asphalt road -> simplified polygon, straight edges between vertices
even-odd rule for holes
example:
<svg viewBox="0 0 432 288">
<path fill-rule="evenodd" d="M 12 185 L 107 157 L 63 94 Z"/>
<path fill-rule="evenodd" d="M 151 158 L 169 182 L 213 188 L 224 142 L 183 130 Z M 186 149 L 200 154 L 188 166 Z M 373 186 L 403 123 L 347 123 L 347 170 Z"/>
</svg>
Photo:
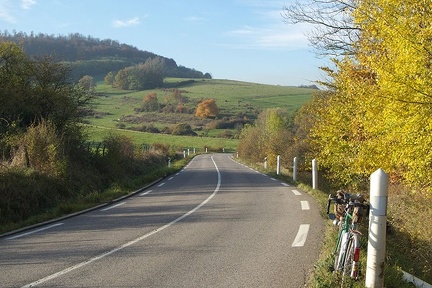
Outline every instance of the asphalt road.
<svg viewBox="0 0 432 288">
<path fill-rule="evenodd" d="M 303 287 L 317 258 L 322 241 L 323 221 L 312 198 L 298 189 L 250 169 L 236 162 L 226 154 L 208 154 L 195 157 L 182 171 L 131 197 L 90 212 L 5 237 L 0 239 L 0 287 L 262 287 Z"/>
</svg>

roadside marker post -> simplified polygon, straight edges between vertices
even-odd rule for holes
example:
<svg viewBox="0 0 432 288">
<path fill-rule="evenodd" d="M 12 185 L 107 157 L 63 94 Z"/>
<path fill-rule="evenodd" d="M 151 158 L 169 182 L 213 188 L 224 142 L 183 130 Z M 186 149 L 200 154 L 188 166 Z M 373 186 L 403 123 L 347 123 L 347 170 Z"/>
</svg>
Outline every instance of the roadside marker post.
<svg viewBox="0 0 432 288">
<path fill-rule="evenodd" d="M 367 260 L 366 279 L 365 286 L 368 288 L 380 288 L 384 287 L 384 271 L 385 261 L 386 239 L 387 206 L 388 198 L 388 175 L 381 169 L 379 169 L 370 175 L 370 211 L 369 222 L 368 245 Z"/>
</svg>

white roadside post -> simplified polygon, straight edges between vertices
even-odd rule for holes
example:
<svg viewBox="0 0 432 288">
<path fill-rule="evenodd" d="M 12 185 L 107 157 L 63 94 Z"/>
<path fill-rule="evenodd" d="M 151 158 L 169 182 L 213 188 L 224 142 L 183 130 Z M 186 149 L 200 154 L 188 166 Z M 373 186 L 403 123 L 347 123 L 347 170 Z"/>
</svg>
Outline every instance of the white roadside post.
<svg viewBox="0 0 432 288">
<path fill-rule="evenodd" d="M 297 157 L 294 157 L 293 162 L 293 181 L 297 181 Z"/>
<path fill-rule="evenodd" d="M 267 170 L 268 163 L 267 158 L 266 156 L 264 159 L 264 169 Z"/>
<path fill-rule="evenodd" d="M 318 187 L 318 172 L 317 161 L 318 160 L 314 159 L 312 161 L 312 187 L 313 189 L 317 189 Z"/>
<path fill-rule="evenodd" d="M 379 169 L 370 175 L 370 215 L 369 222 L 368 245 L 366 279 L 365 286 L 368 288 L 380 288 L 384 287 L 384 268 L 385 260 L 386 238 L 387 205 L 388 199 L 388 175 L 381 169 Z"/>
<path fill-rule="evenodd" d="M 184 158 L 186 158 L 186 150 L 184 150 L 183 153 Z"/>
<path fill-rule="evenodd" d="M 190 156 L 190 148 L 188 148 L 187 151 L 187 155 Z"/>
<path fill-rule="evenodd" d="M 280 175 L 280 161 L 281 157 L 279 154 L 277 157 L 277 175 Z"/>
</svg>

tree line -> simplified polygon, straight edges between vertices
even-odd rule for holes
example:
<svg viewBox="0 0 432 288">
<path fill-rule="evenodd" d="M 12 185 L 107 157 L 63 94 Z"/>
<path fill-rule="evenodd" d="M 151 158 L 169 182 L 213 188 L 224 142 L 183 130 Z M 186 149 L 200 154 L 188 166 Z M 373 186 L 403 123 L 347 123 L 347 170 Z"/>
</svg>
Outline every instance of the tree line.
<svg viewBox="0 0 432 288">
<path fill-rule="evenodd" d="M 432 65 L 432 13 L 431 6 L 425 1 L 378 0 L 352 1 L 327 0 L 323 1 L 309 0 L 307 5 L 293 5 L 284 8 L 285 20 L 291 23 L 305 22 L 315 25 L 316 29 L 311 33 L 311 43 L 321 55 L 331 56 L 332 66 L 322 68 L 328 79 L 319 83 L 327 89 L 317 94 L 310 103 L 301 109 L 300 113 L 309 115 L 307 141 L 310 146 L 308 154 L 319 160 L 320 165 L 332 179 L 342 185 L 358 187 L 366 183 L 370 174 L 378 168 L 384 169 L 390 176 L 392 183 L 399 183 L 420 189 L 424 193 L 431 193 L 432 143 L 432 75 L 431 71 Z"/>
<path fill-rule="evenodd" d="M 164 76 L 169 77 L 192 78 L 211 78 L 210 73 L 206 73 L 179 65 L 173 59 L 160 56 L 152 52 L 144 51 L 130 45 L 124 44 L 112 39 L 100 39 L 75 33 L 63 36 L 58 34 L 58 36 L 32 32 L 28 34 L 24 32 L 9 31 L 5 30 L 0 32 L 0 42 L 12 42 L 20 45 L 25 53 L 30 56 L 36 58 L 41 58 L 47 55 L 52 56 L 53 60 L 69 65 L 75 78 L 79 78 L 84 75 L 99 76 L 103 76 L 112 71 L 118 71 L 126 67 L 144 63 L 149 59 L 160 58 L 164 60 Z"/>
</svg>

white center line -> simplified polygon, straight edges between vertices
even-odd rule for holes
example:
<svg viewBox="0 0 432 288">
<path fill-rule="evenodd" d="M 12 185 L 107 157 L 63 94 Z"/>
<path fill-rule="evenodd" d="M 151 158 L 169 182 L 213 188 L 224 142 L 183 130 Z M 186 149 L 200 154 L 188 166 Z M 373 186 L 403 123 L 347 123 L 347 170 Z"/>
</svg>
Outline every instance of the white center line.
<svg viewBox="0 0 432 288">
<path fill-rule="evenodd" d="M 23 286 L 23 288 L 28 288 L 33 287 L 63 275 L 72 271 L 80 268 L 114 253 L 141 241 L 171 226 L 175 224 L 195 212 L 210 201 L 218 192 L 220 190 L 221 182 L 221 174 L 212 156 L 211 158 L 217 172 L 218 178 L 216 187 L 212 194 L 202 202 L 194 208 L 185 214 L 162 226 L 152 231 L 113 249 L 93 257 L 80 263 L 48 276 Z"/>
<path fill-rule="evenodd" d="M 298 232 L 292 244 L 292 247 L 303 247 L 306 241 L 308 233 L 310 226 L 309 224 L 300 224 Z"/>
<path fill-rule="evenodd" d="M 115 205 L 111 206 L 110 206 L 106 208 L 99 210 L 102 211 L 106 211 L 114 208 L 125 204 L 127 202 L 122 202 Z"/>
<path fill-rule="evenodd" d="M 31 234 L 46 230 L 57 226 L 63 225 L 63 223 L 58 223 L 48 226 L 35 230 L 25 233 L 14 236 L 7 238 L 7 240 L 11 240 L 26 236 Z"/>
<path fill-rule="evenodd" d="M 310 210 L 310 206 L 308 201 L 301 201 L 301 206 L 302 210 Z"/>
<path fill-rule="evenodd" d="M 295 194 L 294 195 L 298 196 L 303 195 L 297 190 L 293 190 L 291 191 Z"/>
</svg>

